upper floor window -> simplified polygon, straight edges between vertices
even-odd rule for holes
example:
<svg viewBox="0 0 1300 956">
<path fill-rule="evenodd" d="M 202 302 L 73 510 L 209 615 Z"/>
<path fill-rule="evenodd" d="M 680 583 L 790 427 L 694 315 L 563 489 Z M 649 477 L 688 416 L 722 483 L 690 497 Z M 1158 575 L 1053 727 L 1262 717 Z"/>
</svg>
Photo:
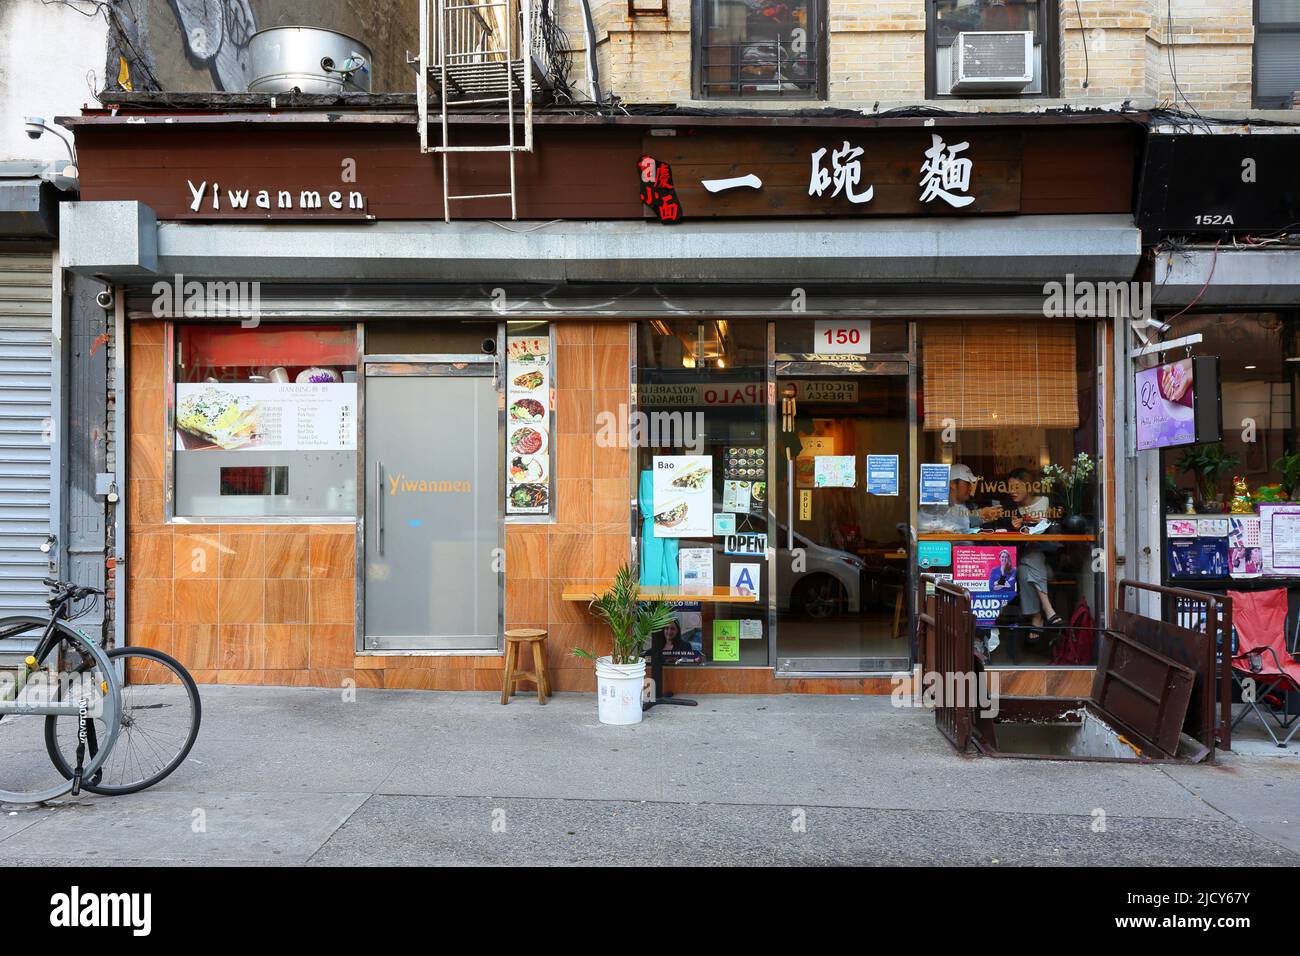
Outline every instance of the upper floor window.
<svg viewBox="0 0 1300 956">
<path fill-rule="evenodd" d="M 1059 94 L 1059 41 L 1055 4 L 1039 0 L 928 0 L 927 61 L 929 65 L 926 83 L 927 97 L 942 96 L 973 98 L 1016 96 L 1050 96 Z"/>
<path fill-rule="evenodd" d="M 786 0 L 778 3 L 765 0 L 696 0 L 695 61 L 697 95 L 701 98 L 729 99 L 742 98 L 819 98 L 824 96 L 823 0 Z"/>
<path fill-rule="evenodd" d="M 1254 105 L 1261 108 L 1289 108 L 1293 103 L 1295 91 L 1300 90 L 1300 0 L 1256 0 L 1256 29 L 1254 51 Z"/>
</svg>

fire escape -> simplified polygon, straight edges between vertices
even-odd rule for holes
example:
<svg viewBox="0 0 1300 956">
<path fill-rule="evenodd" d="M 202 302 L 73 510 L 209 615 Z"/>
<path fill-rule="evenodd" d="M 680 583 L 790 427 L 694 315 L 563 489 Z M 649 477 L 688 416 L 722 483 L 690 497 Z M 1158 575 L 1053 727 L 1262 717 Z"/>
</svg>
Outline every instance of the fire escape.
<svg viewBox="0 0 1300 956">
<path fill-rule="evenodd" d="M 563 37 L 550 14 L 550 0 L 420 0 L 420 50 L 417 95 L 421 151 L 441 154 L 444 219 L 450 222 L 454 204 L 509 198 L 512 219 L 517 218 L 516 155 L 533 149 L 533 109 L 538 100 L 563 89 L 567 69 Z M 452 187 L 457 168 L 451 157 L 466 153 L 501 153 L 508 164 L 509 190 L 497 192 L 461 192 Z M 469 127 L 452 119 L 462 112 L 487 113 L 493 118 L 487 127 L 495 131 L 484 143 L 478 135 L 463 143 L 457 133 L 468 128 L 484 129 L 483 123 Z M 430 129 L 436 124 L 441 133 L 431 145 Z"/>
</svg>

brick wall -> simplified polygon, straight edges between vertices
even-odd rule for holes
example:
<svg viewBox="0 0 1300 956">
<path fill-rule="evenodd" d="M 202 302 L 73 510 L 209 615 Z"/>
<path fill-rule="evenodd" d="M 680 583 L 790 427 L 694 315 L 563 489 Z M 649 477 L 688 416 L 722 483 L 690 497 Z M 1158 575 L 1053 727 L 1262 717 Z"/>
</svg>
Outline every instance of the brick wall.
<svg viewBox="0 0 1300 956">
<path fill-rule="evenodd" d="M 1166 0 L 1078 0 L 1061 0 L 1059 14 L 1062 66 L 1061 99 L 1077 104 L 1116 104 L 1127 98 L 1145 106 L 1176 99 L 1167 51 L 1173 45 L 1179 85 L 1178 106 L 1186 108 L 1183 96 L 1200 110 L 1236 110 L 1250 108 L 1253 31 L 1252 0 L 1172 0 L 1173 44 L 1168 43 Z M 827 0 L 827 74 L 830 105 L 870 108 L 924 104 L 926 0 Z M 669 0 L 668 18 L 628 18 L 626 1 L 593 3 L 599 66 L 604 89 L 629 102 L 691 102 L 691 24 L 689 0 Z M 1055 102 L 1029 98 L 931 101 L 931 105 L 962 109 L 1034 109 Z M 579 22 L 569 31 L 575 50 L 583 47 Z M 775 105 L 806 106 L 807 101 L 786 101 Z M 774 105 L 773 101 L 753 101 L 748 105 Z"/>
</svg>

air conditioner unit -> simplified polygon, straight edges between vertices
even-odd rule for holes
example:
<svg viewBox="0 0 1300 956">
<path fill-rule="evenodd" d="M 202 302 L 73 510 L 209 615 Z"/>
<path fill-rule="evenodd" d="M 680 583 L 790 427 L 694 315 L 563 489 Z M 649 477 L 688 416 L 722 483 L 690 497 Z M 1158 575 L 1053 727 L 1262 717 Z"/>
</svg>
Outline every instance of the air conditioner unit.
<svg viewBox="0 0 1300 956">
<path fill-rule="evenodd" d="M 991 31 L 987 32 L 960 32 L 952 44 L 952 93 L 975 92 L 1019 92 L 1034 81 L 1034 35 L 1032 31 Z"/>
</svg>

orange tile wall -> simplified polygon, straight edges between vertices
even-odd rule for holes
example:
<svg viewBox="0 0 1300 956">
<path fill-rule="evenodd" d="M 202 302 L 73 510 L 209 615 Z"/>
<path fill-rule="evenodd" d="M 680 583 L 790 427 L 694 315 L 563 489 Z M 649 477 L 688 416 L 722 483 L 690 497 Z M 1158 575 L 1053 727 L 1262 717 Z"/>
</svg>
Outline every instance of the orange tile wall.
<svg viewBox="0 0 1300 956">
<path fill-rule="evenodd" d="M 200 682 L 338 687 L 353 679 L 359 687 L 500 691 L 502 656 L 358 656 L 354 653 L 355 527 L 351 524 L 301 525 L 172 525 L 164 524 L 165 342 L 162 322 L 131 322 L 129 344 L 128 639 L 176 655 Z M 548 658 L 555 690 L 595 691 L 592 665 L 570 654 L 574 646 L 598 653 L 608 652 L 607 634 L 580 603 L 563 602 L 560 594 L 569 586 L 608 580 L 630 555 L 629 510 L 631 495 L 629 449 L 597 446 L 597 416 L 628 402 L 629 332 L 627 323 L 557 322 L 556 521 L 550 525 L 506 525 L 506 627 L 534 626 L 548 629 Z M 889 679 L 777 680 L 771 667 L 669 669 L 668 689 L 683 693 L 890 693 Z M 1023 671 L 1003 674 L 1003 694 L 1087 695 L 1092 672 Z"/>
</svg>

